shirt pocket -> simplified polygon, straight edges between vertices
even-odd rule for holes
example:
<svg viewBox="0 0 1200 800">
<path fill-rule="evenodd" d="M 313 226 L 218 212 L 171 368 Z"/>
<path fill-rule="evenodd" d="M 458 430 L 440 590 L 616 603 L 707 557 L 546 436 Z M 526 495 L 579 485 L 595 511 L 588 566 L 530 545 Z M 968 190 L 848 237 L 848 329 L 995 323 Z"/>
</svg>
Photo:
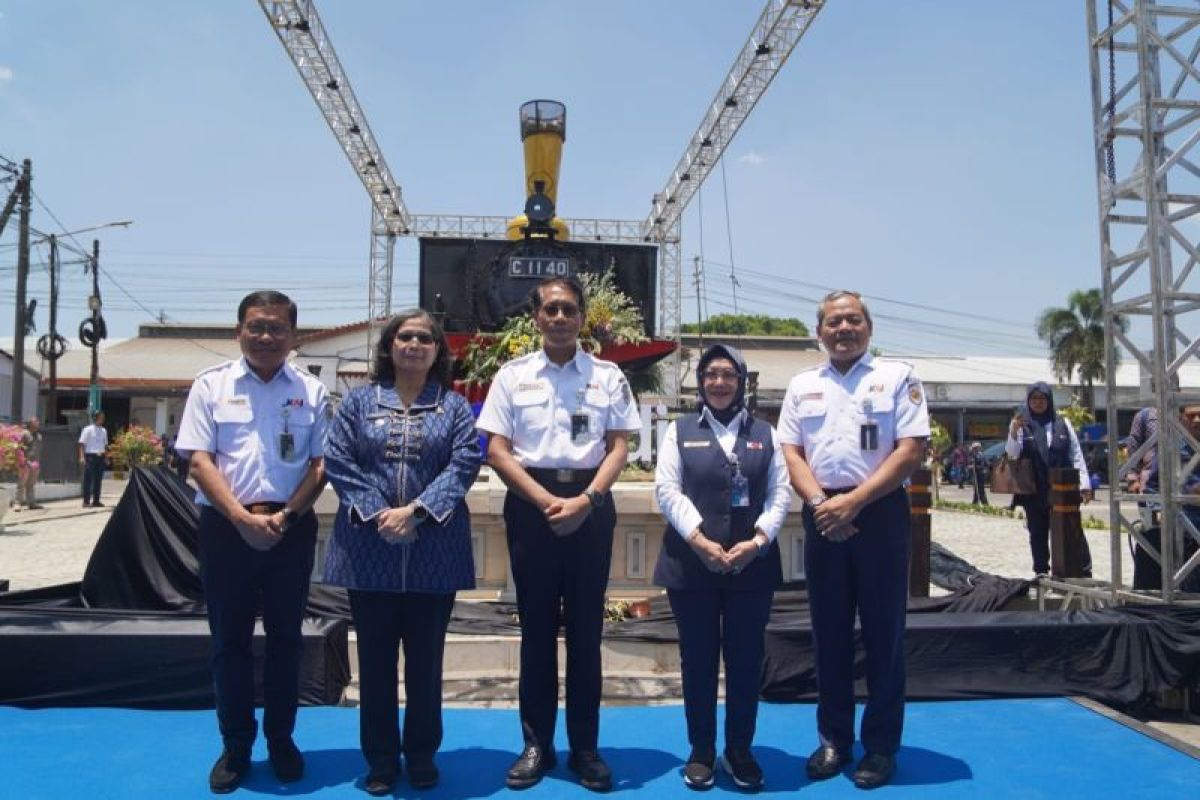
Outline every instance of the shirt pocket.
<svg viewBox="0 0 1200 800">
<path fill-rule="evenodd" d="M 611 406 L 610 398 L 600 390 L 593 389 L 587 391 L 584 397 L 584 411 L 588 414 L 590 434 L 594 440 L 602 437 L 607 427 Z"/>
<path fill-rule="evenodd" d="M 239 452 L 245 449 L 254 432 L 254 416 L 251 406 L 247 405 L 220 405 L 213 410 L 213 419 L 216 429 L 217 448 L 219 452 L 230 454 Z"/>
<path fill-rule="evenodd" d="M 542 390 L 527 390 L 518 392 L 513 395 L 514 417 L 516 424 L 514 433 L 518 433 L 523 429 L 543 431 L 550 427 L 552 414 L 550 406 L 550 396 L 548 391 Z"/>
<path fill-rule="evenodd" d="M 802 434 L 806 440 L 815 441 L 820 439 L 820 433 L 826 419 L 827 407 L 825 401 L 815 401 L 807 400 L 801 402 L 797 408 L 796 414 Z"/>
<path fill-rule="evenodd" d="M 312 434 L 315 421 L 315 411 L 310 405 L 291 409 L 284 423 L 280 425 L 280 431 L 287 430 L 293 437 L 293 457 L 285 460 L 292 461 L 308 460 L 310 456 Z"/>
</svg>

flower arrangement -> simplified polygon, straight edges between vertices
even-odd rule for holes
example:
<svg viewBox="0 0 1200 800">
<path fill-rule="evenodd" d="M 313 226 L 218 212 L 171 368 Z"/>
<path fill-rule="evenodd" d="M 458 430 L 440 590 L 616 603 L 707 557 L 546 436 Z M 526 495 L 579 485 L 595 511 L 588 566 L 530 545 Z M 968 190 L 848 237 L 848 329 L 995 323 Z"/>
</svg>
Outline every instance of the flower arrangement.
<svg viewBox="0 0 1200 800">
<path fill-rule="evenodd" d="M 149 427 L 137 424 L 133 424 L 118 434 L 110 445 L 107 454 L 115 470 L 123 470 L 141 466 L 149 466 L 159 463 L 162 458 L 161 440 Z"/>
<path fill-rule="evenodd" d="M 580 332 L 580 344 L 586 351 L 599 355 L 607 344 L 637 344 L 647 341 L 642 315 L 631 299 L 616 286 L 613 271 L 609 269 L 602 273 L 582 273 L 577 277 L 584 291 L 587 313 Z M 538 350 L 542 345 L 541 335 L 530 315 L 523 314 L 511 317 L 496 334 L 477 336 L 468 346 L 463 358 L 463 374 L 468 385 L 489 382 L 505 362 Z"/>
<path fill-rule="evenodd" d="M 14 424 L 0 424 L 0 475 L 16 477 L 27 465 L 26 456 L 23 438 L 26 431 L 23 426 Z M 29 462 L 29 466 L 37 467 L 37 461 Z"/>
</svg>

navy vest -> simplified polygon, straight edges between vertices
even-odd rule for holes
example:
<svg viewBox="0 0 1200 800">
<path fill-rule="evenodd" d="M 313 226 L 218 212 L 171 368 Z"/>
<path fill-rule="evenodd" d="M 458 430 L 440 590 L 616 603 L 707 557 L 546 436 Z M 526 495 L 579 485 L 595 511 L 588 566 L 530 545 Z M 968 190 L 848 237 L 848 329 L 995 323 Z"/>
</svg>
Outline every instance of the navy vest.
<svg viewBox="0 0 1200 800">
<path fill-rule="evenodd" d="M 732 480 L 734 472 L 709 423 L 698 414 L 688 414 L 675 420 L 680 459 L 682 492 L 690 499 L 703 518 L 701 527 L 706 537 L 719 543 L 727 550 L 738 542 L 753 539 L 754 524 L 763 511 L 769 484 L 769 471 L 773 451 L 770 425 L 751 417 L 742 421 L 734 448 L 742 473 L 749 481 L 750 501 L 748 508 L 732 508 Z M 722 588 L 755 591 L 775 589 L 782 581 L 779 546 L 773 541 L 765 555 L 749 563 L 739 575 L 710 572 L 680 533 L 667 525 L 654 574 L 654 584 L 670 589 Z"/>
<path fill-rule="evenodd" d="M 1071 454 L 1070 434 L 1062 417 L 1056 416 L 1052 425 L 1052 435 L 1047 445 L 1043 428 L 1041 436 L 1035 434 L 1033 426 L 1025 424 L 1021 457 L 1031 459 L 1040 502 L 1048 504 L 1050 487 L 1049 474 L 1050 469 L 1072 468 L 1075 466 Z M 1087 486 L 1088 476 L 1080 475 L 1080 486 Z"/>
</svg>

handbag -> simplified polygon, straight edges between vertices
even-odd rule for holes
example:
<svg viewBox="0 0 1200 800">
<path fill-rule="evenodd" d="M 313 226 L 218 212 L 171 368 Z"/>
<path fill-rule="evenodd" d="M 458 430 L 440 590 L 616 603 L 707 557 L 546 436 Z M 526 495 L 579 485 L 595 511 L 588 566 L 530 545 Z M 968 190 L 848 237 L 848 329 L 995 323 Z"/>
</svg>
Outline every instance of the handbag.
<svg viewBox="0 0 1200 800">
<path fill-rule="evenodd" d="M 1004 454 L 993 469 L 991 484 L 992 492 L 1006 494 L 1036 494 L 1036 487 L 1033 466 L 1030 460 L 1025 458 L 1012 459 Z"/>
</svg>

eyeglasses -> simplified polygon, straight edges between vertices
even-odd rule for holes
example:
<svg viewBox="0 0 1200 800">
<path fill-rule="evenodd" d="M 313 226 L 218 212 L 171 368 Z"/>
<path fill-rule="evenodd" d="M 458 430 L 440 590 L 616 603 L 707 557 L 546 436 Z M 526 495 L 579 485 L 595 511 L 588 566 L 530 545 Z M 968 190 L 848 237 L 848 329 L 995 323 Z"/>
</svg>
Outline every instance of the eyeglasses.
<svg viewBox="0 0 1200 800">
<path fill-rule="evenodd" d="M 541 310 L 548 316 L 553 317 L 560 314 L 564 317 L 569 318 L 573 318 L 579 315 L 580 310 L 577 305 L 565 303 L 551 303 L 541 307 Z"/>
<path fill-rule="evenodd" d="M 408 343 L 415 340 L 421 344 L 426 345 L 432 344 L 435 340 L 433 335 L 425 332 L 402 331 L 396 333 L 394 338 L 396 342 L 404 343 Z"/>
<path fill-rule="evenodd" d="M 258 322 L 247 323 L 244 327 L 245 331 L 254 336 L 260 336 L 268 334 L 273 338 L 281 338 L 287 335 L 290 331 L 290 327 L 282 324 Z"/>
<path fill-rule="evenodd" d="M 736 371 L 724 369 L 715 369 L 711 370 L 707 370 L 702 373 L 703 380 L 710 382 L 724 381 L 737 382 L 740 377 Z"/>
</svg>

